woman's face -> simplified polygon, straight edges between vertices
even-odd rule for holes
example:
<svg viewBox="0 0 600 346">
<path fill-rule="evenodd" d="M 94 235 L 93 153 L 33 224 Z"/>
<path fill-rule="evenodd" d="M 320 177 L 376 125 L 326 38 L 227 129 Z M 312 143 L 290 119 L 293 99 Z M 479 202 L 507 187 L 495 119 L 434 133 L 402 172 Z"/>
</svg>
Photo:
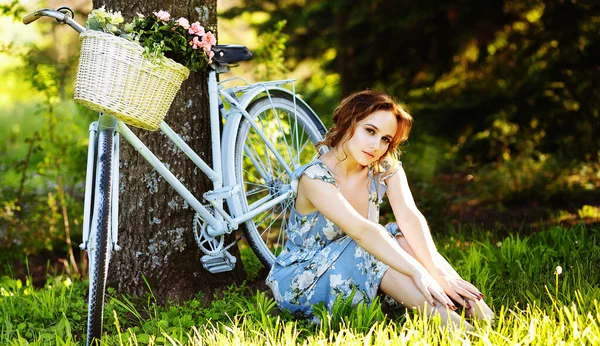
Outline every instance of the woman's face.
<svg viewBox="0 0 600 346">
<path fill-rule="evenodd" d="M 355 125 L 354 133 L 352 137 L 344 142 L 342 140 L 342 147 L 347 155 L 353 158 L 359 165 L 367 166 L 378 160 L 386 152 L 396 133 L 398 125 L 395 115 L 392 112 L 384 110 L 380 110 L 373 113 Z"/>
</svg>

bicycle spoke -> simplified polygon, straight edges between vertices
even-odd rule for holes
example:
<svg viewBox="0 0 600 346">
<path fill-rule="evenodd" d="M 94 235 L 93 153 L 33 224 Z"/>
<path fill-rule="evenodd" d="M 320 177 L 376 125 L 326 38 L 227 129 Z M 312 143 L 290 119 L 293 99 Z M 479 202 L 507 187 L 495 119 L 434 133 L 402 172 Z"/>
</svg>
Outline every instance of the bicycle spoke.
<svg viewBox="0 0 600 346">
<path fill-rule="evenodd" d="M 249 141 L 254 151 L 257 155 L 258 160 L 262 163 L 265 168 L 266 172 L 272 172 L 271 156 L 272 154 L 267 145 L 258 132 L 252 132 L 252 136 L 249 136 Z M 262 150 L 262 154 L 257 153 L 257 148 L 259 148 Z M 261 131 L 264 135 L 264 130 L 260 130 Z"/>
<path fill-rule="evenodd" d="M 284 214 L 281 227 L 278 234 L 277 239 L 276 245 L 281 246 L 283 246 L 284 240 L 286 237 L 286 233 L 287 219 L 285 216 L 288 214 Z M 284 208 L 284 211 L 287 211 L 291 204 L 289 201 Z"/>
<path fill-rule="evenodd" d="M 248 181 L 244 184 L 248 185 L 252 185 L 258 187 L 265 187 L 263 188 L 268 189 L 268 186 L 267 185 L 254 182 L 250 181 Z"/>
<path fill-rule="evenodd" d="M 268 188 L 265 188 L 261 189 L 251 190 L 251 192 L 247 192 L 246 195 L 246 197 L 255 195 L 269 190 Z M 247 189 L 246 191 L 248 191 Z"/>
<path fill-rule="evenodd" d="M 296 147 L 294 148 L 298 148 L 298 130 L 297 107 L 297 103 L 296 106 L 295 104 L 296 108 L 293 113 L 294 119 L 294 133 L 296 141 Z M 299 156 L 296 162 L 299 166 L 300 161 Z"/>
<path fill-rule="evenodd" d="M 300 161 L 300 156 L 301 154 L 308 145 L 311 144 L 309 140 L 306 140 L 303 144 L 299 151 L 298 152 L 298 161 Z"/>
<path fill-rule="evenodd" d="M 280 215 L 285 212 L 285 209 L 282 209 L 282 210 L 271 222 L 263 232 L 262 234 L 261 232 L 261 236 L 263 236 L 265 231 L 267 231 L 267 241 L 270 237 L 270 234 L 271 226 L 278 220 Z"/>
<path fill-rule="evenodd" d="M 272 214 L 272 209 L 273 211 L 274 207 L 271 208 L 266 210 L 263 214 L 259 214 L 259 215 L 263 215 L 265 216 L 261 218 L 256 221 L 255 222 L 256 225 L 262 225 L 263 221 L 269 216 Z"/>
<path fill-rule="evenodd" d="M 248 158 L 254 165 L 254 166 L 262 177 L 267 177 L 267 172 L 266 174 L 267 169 L 258 158 L 260 158 L 260 155 L 255 151 L 254 146 L 248 147 L 250 146 L 244 145 L 244 150 L 246 153 Z M 250 152 L 251 148 L 253 148 L 252 149 L 256 155 L 254 155 Z M 269 180 L 267 179 L 265 178 L 265 180 Z"/>
<path fill-rule="evenodd" d="M 271 173 L 273 171 L 272 168 L 273 167 L 270 156 L 271 154 L 267 144 L 266 141 L 262 141 L 262 143 L 264 147 L 264 156 L 268 161 L 268 165 L 271 169 Z M 268 140 L 268 136 L 266 135 L 264 121 L 263 122 L 263 117 L 259 116 L 259 121 L 261 125 L 261 131 L 265 136 Z M 258 137 L 261 138 L 260 135 L 257 134 Z"/>
<path fill-rule="evenodd" d="M 249 180 L 244 183 L 249 184 L 250 184 L 266 186 L 267 182 L 263 177 L 258 178 L 255 176 L 249 171 L 245 169 L 243 171 L 246 175 L 252 179 L 253 180 L 247 179 Z M 265 181 L 261 184 L 261 180 Z"/>
<path fill-rule="evenodd" d="M 290 161 L 293 161 L 293 157 L 290 148 L 290 146 L 287 141 L 286 137 L 285 132 L 281 123 L 281 118 L 280 120 L 279 114 L 276 108 L 274 107 L 273 106 L 272 110 L 274 114 L 275 119 L 276 119 L 279 126 L 282 137 L 285 143 L 285 148 L 286 146 L 290 159 Z"/>
<path fill-rule="evenodd" d="M 303 143 L 304 137 L 302 133 L 296 133 L 296 159 L 298 163 L 301 162 L 301 154 L 304 149 L 304 144 L 301 148 L 299 143 Z"/>
</svg>

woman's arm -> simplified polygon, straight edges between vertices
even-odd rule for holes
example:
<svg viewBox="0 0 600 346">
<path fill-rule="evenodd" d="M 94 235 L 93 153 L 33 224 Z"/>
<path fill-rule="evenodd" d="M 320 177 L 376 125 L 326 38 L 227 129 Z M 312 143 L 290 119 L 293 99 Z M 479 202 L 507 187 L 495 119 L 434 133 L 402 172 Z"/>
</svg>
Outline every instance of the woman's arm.
<svg viewBox="0 0 600 346">
<path fill-rule="evenodd" d="M 424 217 L 417 207 L 409 187 L 406 175 L 401 166 L 398 172 L 386 180 L 388 188 L 387 193 L 396 221 L 410 247 L 412 248 L 417 259 L 438 282 L 444 289 L 447 294 L 457 302 L 464 303 L 460 297 L 472 299 L 477 299 L 482 295 L 473 285 L 463 280 L 456 272 L 438 252 L 433 241 L 428 225 Z"/>
<path fill-rule="evenodd" d="M 406 175 L 402 167 L 400 167 L 399 171 L 386 180 L 388 188 L 387 191 L 388 198 L 393 211 L 394 216 L 398 225 L 415 254 L 420 263 L 430 272 L 437 269 L 435 261 L 437 250 L 434 243 L 428 226 L 424 217 L 417 207 L 409 187 Z"/>
<path fill-rule="evenodd" d="M 449 298 L 444 294 L 444 290 L 429 276 L 421 264 L 404 251 L 382 226 L 366 219 L 355 210 L 334 185 L 319 180 L 307 179 L 303 177 L 299 180 L 298 193 L 304 197 L 323 215 L 337 225 L 360 246 L 365 250 L 395 270 L 408 276 L 421 278 L 420 282 L 415 282 L 431 304 L 435 305 L 434 299 L 447 306 L 453 305 Z"/>
</svg>

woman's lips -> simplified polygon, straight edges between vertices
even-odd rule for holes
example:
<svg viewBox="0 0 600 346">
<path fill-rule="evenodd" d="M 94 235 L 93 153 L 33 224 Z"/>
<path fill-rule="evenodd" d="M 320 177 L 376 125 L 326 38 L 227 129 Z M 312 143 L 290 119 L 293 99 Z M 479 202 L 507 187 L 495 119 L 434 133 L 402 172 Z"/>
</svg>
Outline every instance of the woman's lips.
<svg viewBox="0 0 600 346">
<path fill-rule="evenodd" d="M 372 154 L 368 152 L 364 151 L 363 152 L 366 156 L 370 158 L 374 158 L 375 156 Z"/>
</svg>

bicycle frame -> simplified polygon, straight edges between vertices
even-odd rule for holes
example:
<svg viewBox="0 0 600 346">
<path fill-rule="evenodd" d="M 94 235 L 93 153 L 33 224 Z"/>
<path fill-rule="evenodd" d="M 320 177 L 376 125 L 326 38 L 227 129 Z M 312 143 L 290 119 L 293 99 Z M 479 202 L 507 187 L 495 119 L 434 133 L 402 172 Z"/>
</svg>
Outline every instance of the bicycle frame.
<svg viewBox="0 0 600 346">
<path fill-rule="evenodd" d="M 213 207 L 214 212 L 204 206 L 124 123 L 116 119 L 115 163 L 113 173 L 113 186 L 118 187 L 119 165 L 118 166 L 119 135 L 132 145 L 144 158 L 182 197 L 196 212 L 207 225 L 206 231 L 211 238 L 227 234 L 237 229 L 240 224 L 267 210 L 292 195 L 291 190 L 267 201 L 243 215 L 229 215 L 223 208 L 223 202 L 236 203 L 234 196 L 239 193 L 243 193 L 241 187 L 226 179 L 222 167 L 223 153 L 231 151 L 235 143 L 229 139 L 235 138 L 235 132 L 242 118 L 246 119 L 267 144 L 267 146 L 289 174 L 296 167 L 289 167 L 255 121 L 250 116 L 245 108 L 255 97 L 264 92 L 268 93 L 274 89 L 295 95 L 294 80 L 272 81 L 228 88 L 220 87 L 216 79 L 217 71 L 211 70 L 208 75 L 209 100 L 212 155 L 212 169 L 165 121 L 161 122 L 160 129 L 213 183 L 213 190 L 204 193 L 203 198 Z M 90 125 L 88 156 L 88 170 L 86 176 L 86 188 L 84 209 L 86 219 L 91 209 L 93 174 L 92 169 L 95 150 L 95 139 L 98 129 L 97 121 Z M 112 250 L 118 250 L 118 188 L 116 188 L 112 198 L 111 228 Z M 235 258 L 227 253 L 222 256 L 223 262 L 216 265 L 207 264 L 209 260 L 214 263 L 215 258 L 205 258 L 201 261 L 210 272 L 219 272 L 233 269 Z M 219 128 L 221 117 L 219 110 L 225 102 L 232 107 L 221 116 L 226 120 L 222 137 Z M 90 228 L 89 220 L 84 220 L 83 240 L 82 249 L 86 249 Z M 292 83 L 291 92 L 280 85 Z M 100 117 L 115 118 L 101 113 Z M 236 96 L 241 93 L 241 97 Z"/>
</svg>

